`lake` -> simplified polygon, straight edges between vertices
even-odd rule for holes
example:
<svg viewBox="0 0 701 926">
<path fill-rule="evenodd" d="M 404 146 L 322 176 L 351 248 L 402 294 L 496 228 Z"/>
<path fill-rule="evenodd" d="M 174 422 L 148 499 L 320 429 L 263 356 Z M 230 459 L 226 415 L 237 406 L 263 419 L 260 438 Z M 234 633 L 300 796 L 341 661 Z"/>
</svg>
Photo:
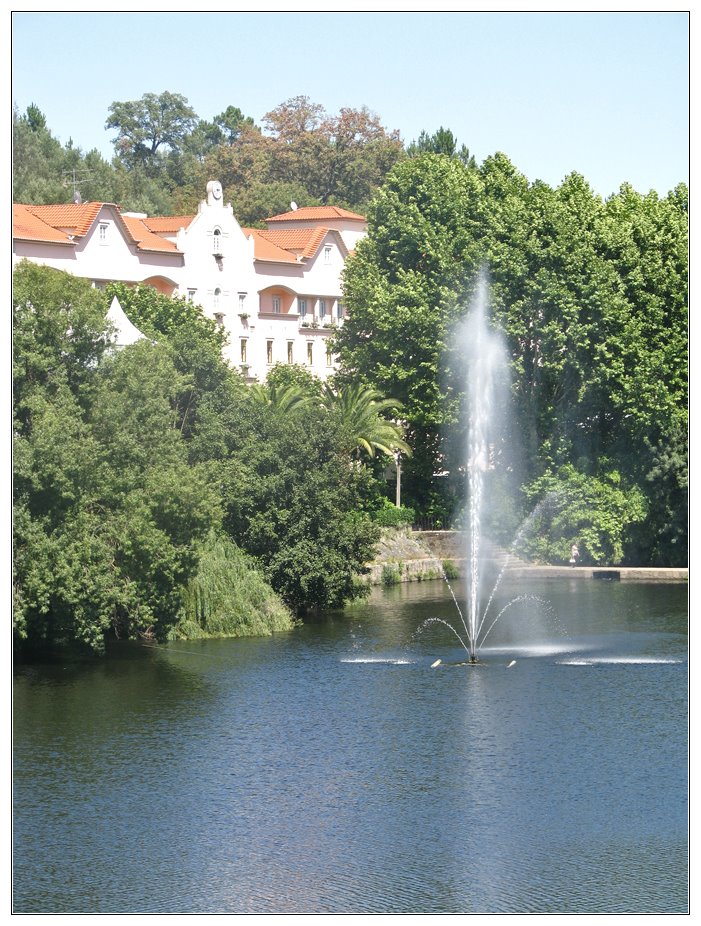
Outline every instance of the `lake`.
<svg viewBox="0 0 701 926">
<path fill-rule="evenodd" d="M 688 912 L 688 590 L 685 584 L 632 584 L 572 578 L 500 587 L 494 615 L 514 597 L 528 596 L 505 610 L 490 632 L 476 666 L 458 665 L 466 655 L 454 633 L 437 621 L 417 632 L 426 618 L 439 617 L 462 629 L 444 582 L 434 581 L 374 589 L 370 599 L 273 638 L 174 643 L 158 647 L 116 644 L 105 661 L 17 666 L 14 687 L 14 913 L 681 913 Z"/>
</svg>

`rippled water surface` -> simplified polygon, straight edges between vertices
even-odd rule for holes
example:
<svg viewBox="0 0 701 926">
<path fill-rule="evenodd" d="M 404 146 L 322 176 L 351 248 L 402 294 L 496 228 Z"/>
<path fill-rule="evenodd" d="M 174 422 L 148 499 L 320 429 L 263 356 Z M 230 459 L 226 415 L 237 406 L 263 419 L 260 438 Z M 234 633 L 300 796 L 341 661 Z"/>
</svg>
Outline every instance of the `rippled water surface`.
<svg viewBox="0 0 701 926">
<path fill-rule="evenodd" d="M 443 583 L 421 583 L 376 590 L 367 602 L 273 639 L 173 644 L 155 649 L 121 645 L 101 664 L 23 665 L 16 670 L 14 696 L 14 912 L 214 912 L 255 913 L 686 912 L 688 908 L 687 833 L 687 586 L 562 580 L 528 585 L 528 601 L 508 609 L 490 634 L 477 667 L 458 665 L 466 656 L 455 636 L 437 621 L 417 632 L 429 616 L 453 621 L 454 608 Z M 504 587 L 501 605 L 524 590 Z"/>
</svg>

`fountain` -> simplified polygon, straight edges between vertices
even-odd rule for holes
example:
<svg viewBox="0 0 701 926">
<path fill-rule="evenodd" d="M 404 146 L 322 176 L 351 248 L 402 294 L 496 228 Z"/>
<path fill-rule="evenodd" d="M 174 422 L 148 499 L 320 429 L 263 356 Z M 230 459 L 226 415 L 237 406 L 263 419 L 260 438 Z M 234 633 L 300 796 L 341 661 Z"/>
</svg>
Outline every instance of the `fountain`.
<svg viewBox="0 0 701 926">
<path fill-rule="evenodd" d="M 502 564 L 486 604 L 482 607 L 486 587 L 484 542 L 488 500 L 487 485 L 491 473 L 502 463 L 506 445 L 511 442 L 505 440 L 509 405 L 509 362 L 502 335 L 490 326 L 488 318 L 489 298 L 487 275 L 482 271 L 467 315 L 457 328 L 453 341 L 459 364 L 458 374 L 462 399 L 462 416 L 467 426 L 464 448 L 464 473 L 467 504 L 465 515 L 466 529 L 465 554 L 467 591 L 463 609 L 460 605 L 447 576 L 443 575 L 451 594 L 464 631 L 464 636 L 443 618 L 430 618 L 422 623 L 420 630 L 442 623 L 450 629 L 466 651 L 469 665 L 477 665 L 479 649 L 501 615 L 511 606 L 533 596 L 520 596 L 512 600 L 492 618 L 490 611 L 495 593 L 509 562 L 510 551 Z M 512 550 L 535 514 L 534 511 L 521 528 L 511 546 Z"/>
</svg>

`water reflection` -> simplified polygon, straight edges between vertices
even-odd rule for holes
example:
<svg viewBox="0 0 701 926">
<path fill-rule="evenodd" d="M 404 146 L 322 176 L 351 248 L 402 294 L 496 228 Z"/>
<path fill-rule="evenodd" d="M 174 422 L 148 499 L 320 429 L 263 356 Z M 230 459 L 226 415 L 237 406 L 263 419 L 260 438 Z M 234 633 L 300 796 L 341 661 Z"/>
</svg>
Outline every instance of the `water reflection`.
<svg viewBox="0 0 701 926">
<path fill-rule="evenodd" d="M 274 639 L 182 643 L 147 652 L 122 649 L 123 658 L 91 666 L 20 666 L 15 679 L 15 912 L 377 912 L 683 912 L 687 910 L 686 588 L 675 586 L 628 587 L 566 581 L 529 590 L 549 598 L 566 632 L 550 640 L 523 615 L 493 634 L 481 667 L 430 667 L 438 655 L 448 662 L 465 658 L 447 635 L 415 640 L 415 628 L 430 614 L 450 619 L 451 602 L 437 582 L 378 589 L 369 601 Z"/>
</svg>

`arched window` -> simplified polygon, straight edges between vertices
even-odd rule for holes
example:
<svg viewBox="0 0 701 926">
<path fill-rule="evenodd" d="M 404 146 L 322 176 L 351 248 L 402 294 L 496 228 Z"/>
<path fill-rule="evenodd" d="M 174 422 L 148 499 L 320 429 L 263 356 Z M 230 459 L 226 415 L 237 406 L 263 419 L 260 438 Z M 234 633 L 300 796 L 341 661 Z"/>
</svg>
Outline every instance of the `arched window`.
<svg viewBox="0 0 701 926">
<path fill-rule="evenodd" d="M 215 314 L 219 310 L 221 293 L 221 289 L 217 287 L 214 291 L 214 306 Z"/>
<path fill-rule="evenodd" d="M 215 228 L 213 232 L 213 253 L 216 255 L 222 255 L 221 244 L 221 231 L 219 228 Z"/>
</svg>

